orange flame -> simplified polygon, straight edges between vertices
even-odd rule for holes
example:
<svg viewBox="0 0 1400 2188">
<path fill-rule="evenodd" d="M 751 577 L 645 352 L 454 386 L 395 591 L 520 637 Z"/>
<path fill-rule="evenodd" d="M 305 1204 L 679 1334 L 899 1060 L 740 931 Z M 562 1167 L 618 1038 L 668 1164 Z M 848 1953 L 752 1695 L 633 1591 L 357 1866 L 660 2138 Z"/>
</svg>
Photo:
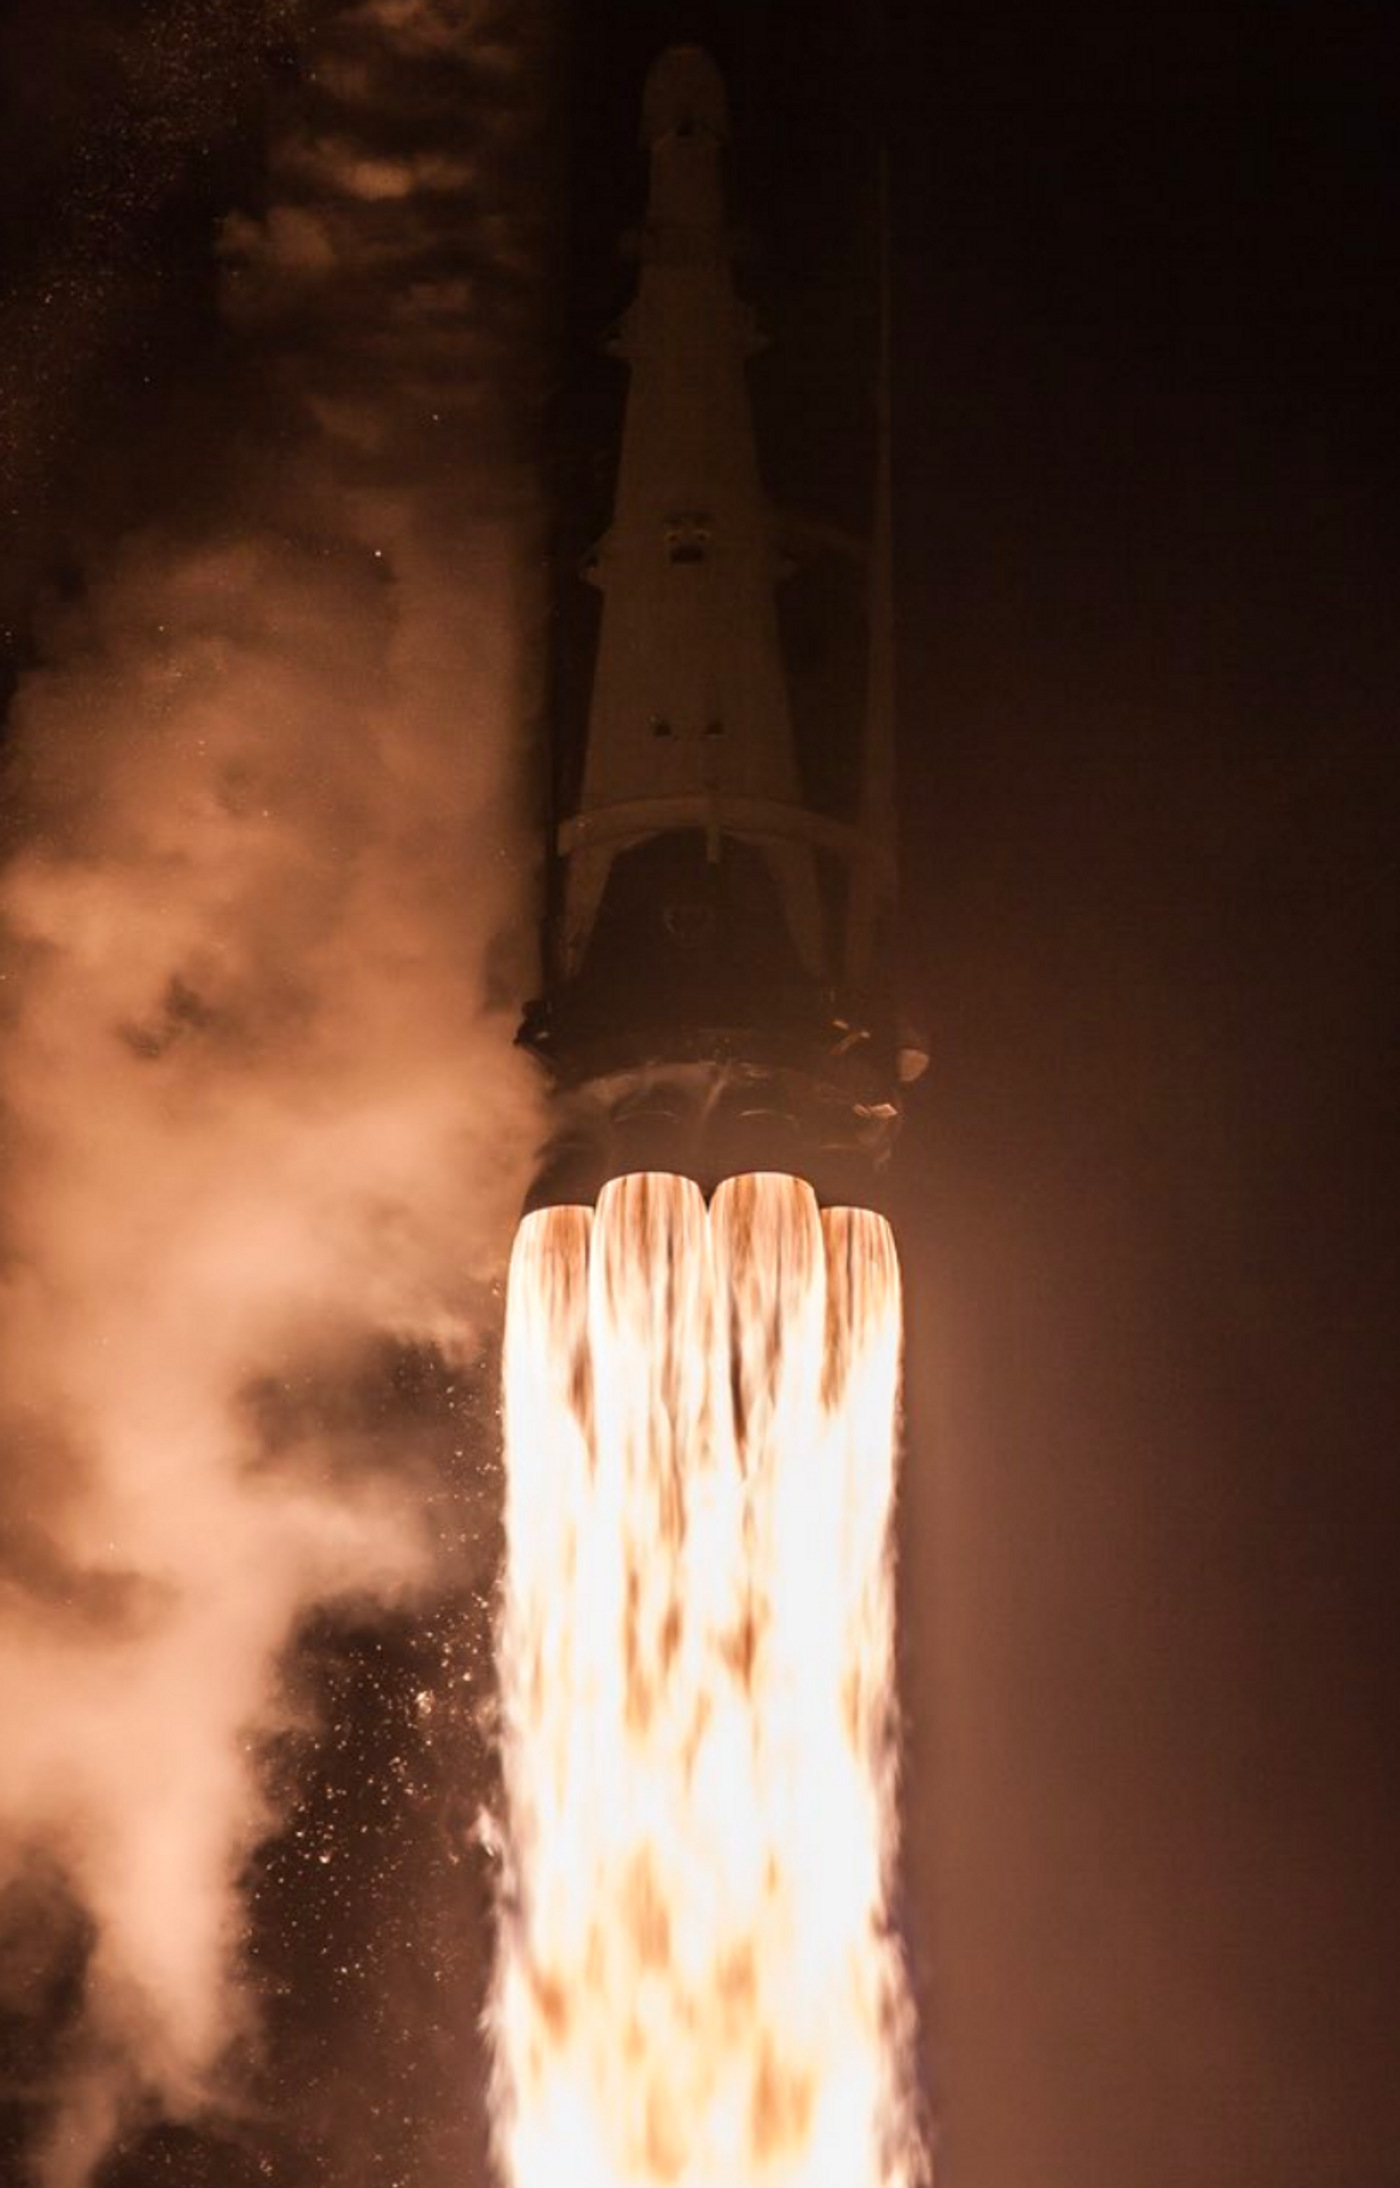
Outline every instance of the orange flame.
<svg viewBox="0 0 1400 2188">
<path fill-rule="evenodd" d="M 901 1328 L 898 1267 L 889 1226 L 867 1211 L 819 1212 L 809 1186 L 777 1174 L 729 1180 L 707 1211 L 698 1187 L 670 1175 L 620 1179 L 588 1209 L 541 1210 L 522 1223 L 512 1259 L 506 1337 L 507 1573 L 500 1665 L 510 1860 L 494 2005 L 498 2153 L 511 2188 L 744 2188 L 907 2188 L 926 2174 L 910 2086 L 912 2003 L 888 1911 L 896 1838 L 890 1526 Z"/>
</svg>

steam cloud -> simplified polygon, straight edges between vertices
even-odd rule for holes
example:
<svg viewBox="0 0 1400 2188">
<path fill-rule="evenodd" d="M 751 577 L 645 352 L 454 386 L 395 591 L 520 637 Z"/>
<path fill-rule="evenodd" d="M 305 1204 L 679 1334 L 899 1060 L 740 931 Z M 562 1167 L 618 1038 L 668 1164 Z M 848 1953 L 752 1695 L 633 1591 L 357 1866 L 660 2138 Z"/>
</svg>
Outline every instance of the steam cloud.
<svg viewBox="0 0 1400 2188">
<path fill-rule="evenodd" d="M 306 1374 L 346 1373 L 387 1332 L 471 1353 L 501 1263 L 538 1130 L 532 1084 L 511 1048 L 525 864 L 517 808 L 521 725 L 528 714 L 531 530 L 517 373 L 535 295 L 522 178 L 535 158 L 525 31 L 492 45 L 485 11 L 415 0 L 323 9 L 307 85 L 273 137 L 267 207 L 225 225 L 226 306 L 256 367 L 259 417 L 219 467 L 219 506 L 173 536 L 137 533 L 111 548 L 80 606 L 55 616 L 12 716 L 11 780 L 23 834 L 0 880 L 5 939 L 3 1263 L 0 1267 L 0 1728 L 0 2006 L 80 1943 L 83 1971 L 36 2166 L 47 2188 L 77 2188 L 128 2122 L 153 2107 L 188 2118 L 213 2103 L 252 2013 L 240 1966 L 239 1871 L 274 1821 L 259 1783 L 259 1743 L 288 1719 L 278 1665 L 306 1613 L 332 1600 L 401 1600 L 430 1576 L 437 1551 L 416 1514 L 425 1456 L 297 1419 L 271 1423 L 256 1393 Z"/>
</svg>

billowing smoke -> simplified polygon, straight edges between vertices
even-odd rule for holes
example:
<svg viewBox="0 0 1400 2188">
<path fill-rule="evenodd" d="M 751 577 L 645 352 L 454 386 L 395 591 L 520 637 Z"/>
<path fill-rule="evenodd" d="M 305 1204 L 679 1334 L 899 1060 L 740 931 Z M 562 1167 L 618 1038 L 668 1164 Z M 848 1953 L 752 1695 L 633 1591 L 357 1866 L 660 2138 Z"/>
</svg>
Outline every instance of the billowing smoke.
<svg viewBox="0 0 1400 2188">
<path fill-rule="evenodd" d="M 511 1050 L 528 864 L 517 805 L 530 687 L 532 525 L 520 359 L 528 355 L 535 282 L 523 176 L 537 158 L 522 32 L 492 44 L 485 11 L 418 0 L 322 9 L 297 89 L 273 128 L 266 204 L 225 223 L 222 280 L 252 399 L 177 526 L 135 527 L 87 571 L 80 602 L 52 612 L 12 713 L 9 791 L 18 819 L 0 886 L 5 995 L 0 1527 L 0 1927 L 24 1946 L 0 1958 L 0 1986 L 78 1960 L 35 2165 L 49 2188 L 80 2184 L 131 2117 L 155 2109 L 191 2118 L 213 2104 L 257 2010 L 241 1964 L 240 1872 L 274 1821 L 260 1768 L 263 1743 L 292 1719 L 281 1670 L 299 1624 L 321 1604 L 403 1601 L 431 1581 L 440 1552 L 420 1516 L 432 1460 L 409 1436 L 266 1401 L 287 1384 L 351 1380 L 388 1338 L 471 1356 L 483 1327 L 538 1131 L 532 1084 Z"/>
</svg>

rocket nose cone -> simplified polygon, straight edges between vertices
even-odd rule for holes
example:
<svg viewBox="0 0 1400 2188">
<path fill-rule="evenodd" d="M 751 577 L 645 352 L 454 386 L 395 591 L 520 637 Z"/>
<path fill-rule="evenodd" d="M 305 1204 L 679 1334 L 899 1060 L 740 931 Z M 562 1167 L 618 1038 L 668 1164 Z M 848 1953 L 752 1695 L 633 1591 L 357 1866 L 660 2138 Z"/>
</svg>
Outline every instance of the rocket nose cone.
<svg viewBox="0 0 1400 2188">
<path fill-rule="evenodd" d="M 723 81 L 713 59 L 699 46 L 681 45 L 664 51 L 652 66 L 645 85 L 642 114 L 642 143 L 648 147 L 665 136 L 704 134 L 721 141 L 728 135 L 728 106 Z"/>
</svg>

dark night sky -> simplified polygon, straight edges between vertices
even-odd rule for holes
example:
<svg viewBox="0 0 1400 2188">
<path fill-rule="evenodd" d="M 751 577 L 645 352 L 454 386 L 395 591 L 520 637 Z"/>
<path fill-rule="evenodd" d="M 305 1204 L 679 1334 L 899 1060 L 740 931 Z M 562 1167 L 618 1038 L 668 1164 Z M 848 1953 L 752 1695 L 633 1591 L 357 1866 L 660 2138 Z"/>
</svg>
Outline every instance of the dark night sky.
<svg viewBox="0 0 1400 2188">
<path fill-rule="evenodd" d="M 1389 1030 L 1393 935 L 1394 347 L 1387 334 L 1397 100 L 1375 19 L 1348 8 L 1276 11 L 1267 28 L 1223 8 L 913 6 L 890 6 L 906 985 L 935 1057 L 903 1149 L 901 1236 L 910 1284 L 910 1445 L 903 1517 L 910 1916 L 948 2188 L 1381 2188 L 1400 2144 L 1393 2036 L 1395 1790 L 1384 1670 L 1393 1606 Z M 115 409 L 218 402 L 228 374 L 211 308 L 211 221 L 254 184 L 267 90 L 288 75 L 290 32 L 268 9 L 20 4 L 8 33 L 13 537 L 5 601 L 21 662 L 37 588 L 133 494 L 133 464 L 107 450 Z M 797 209 L 848 129 L 838 0 L 738 0 L 685 12 L 726 61 L 748 140 L 744 220 L 764 242 L 778 312 L 804 280 Z M 636 81 L 674 10 L 599 0 L 575 8 L 559 78 L 575 170 L 594 142 L 622 147 L 574 226 L 588 293 L 617 286 L 602 244 L 626 214 Z M 125 120 L 109 72 L 145 38 L 164 58 Z M 371 1643 L 327 1679 L 376 1708 Z M 445 2188 L 448 2139 L 418 2151 L 426 2188 Z M 50 267 L 68 322 L 33 317 Z M 340 1998 L 335 2041 L 365 2056 Z M 404 1633 L 396 1679 L 421 1676 Z"/>
<path fill-rule="evenodd" d="M 910 1649 L 939 1699 L 914 1728 L 914 1873 L 937 1882 L 949 2177 L 960 2183 L 1376 2182 L 1393 2174 L 1399 2124 L 1390 2059 L 1396 1809 L 1382 1672 L 1392 1620 L 1393 1365 L 1389 1353 L 1393 1149 L 1385 1135 L 1392 958 L 1393 495 L 1386 484 L 1394 350 L 1381 337 L 1396 106 L 1376 95 L 1375 50 L 1350 13 L 1296 15 L 1261 42 L 1228 10 L 938 12 L 901 109 L 904 727 L 910 929 L 935 1044 L 932 1084 L 907 1160 L 914 1439 L 906 1533 Z"/>
</svg>

